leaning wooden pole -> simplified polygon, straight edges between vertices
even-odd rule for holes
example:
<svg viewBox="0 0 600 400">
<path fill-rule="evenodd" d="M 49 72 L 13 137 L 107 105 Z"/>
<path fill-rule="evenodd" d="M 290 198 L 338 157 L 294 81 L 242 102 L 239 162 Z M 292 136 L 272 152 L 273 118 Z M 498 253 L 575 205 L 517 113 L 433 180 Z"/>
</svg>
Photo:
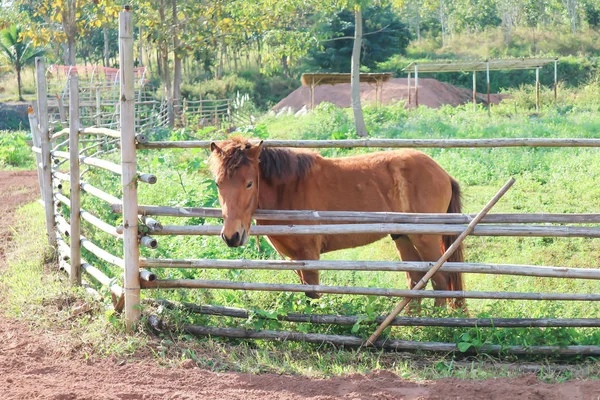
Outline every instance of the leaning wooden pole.
<svg viewBox="0 0 600 400">
<path fill-rule="evenodd" d="M 128 6 L 125 6 L 125 10 L 119 13 L 119 46 L 120 68 L 120 93 L 121 109 L 120 116 L 121 138 L 122 185 L 123 195 L 123 224 L 124 230 L 123 239 L 125 272 L 124 285 L 125 315 L 127 331 L 132 331 L 135 323 L 141 318 L 140 299 L 139 257 L 138 231 L 137 174 L 134 115 L 134 75 L 133 70 L 134 64 L 133 41 L 133 16 Z"/>
<path fill-rule="evenodd" d="M 79 80 L 77 75 L 73 75 L 69 77 L 69 86 L 70 90 L 69 101 L 69 126 L 70 130 L 69 137 L 70 169 L 70 220 L 71 232 L 70 255 L 70 280 L 72 285 L 81 285 L 81 220 L 80 213 L 81 207 L 80 194 L 81 196 L 80 179 L 79 146 Z"/>
<path fill-rule="evenodd" d="M 477 215 L 464 231 L 457 237 L 453 244 L 449 247 L 438 261 L 411 290 L 420 290 L 426 286 L 429 280 L 442 266 L 460 246 L 464 240 L 473 230 L 479 222 L 493 207 L 510 188 L 514 184 L 515 179 L 511 178 L 486 205 Z M 366 345 L 373 345 L 382 333 L 396 317 L 410 302 L 413 298 L 407 297 L 399 303 L 392 312 L 369 338 Z"/>
<path fill-rule="evenodd" d="M 44 203 L 47 235 L 49 245 L 54 248 L 56 245 L 56 237 L 54 233 L 55 218 L 53 196 L 50 145 L 48 118 L 47 87 L 46 83 L 44 58 L 40 57 L 35 58 L 36 72 L 37 94 L 37 101 L 38 107 L 37 114 L 38 118 L 41 150 L 41 155 L 43 183 L 43 189 L 42 196 Z"/>
</svg>

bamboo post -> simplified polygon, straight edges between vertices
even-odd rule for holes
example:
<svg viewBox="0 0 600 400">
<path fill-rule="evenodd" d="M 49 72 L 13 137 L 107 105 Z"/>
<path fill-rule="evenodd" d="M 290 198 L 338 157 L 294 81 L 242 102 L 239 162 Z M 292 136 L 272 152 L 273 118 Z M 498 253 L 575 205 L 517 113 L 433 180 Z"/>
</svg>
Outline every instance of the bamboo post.
<svg viewBox="0 0 600 400">
<path fill-rule="evenodd" d="M 536 68 L 535 72 L 536 78 L 535 90 L 536 90 L 535 96 L 536 106 L 536 112 L 539 112 L 540 106 L 540 91 L 539 72 L 539 68 Z"/>
<path fill-rule="evenodd" d="M 28 106 L 28 116 L 32 138 L 33 145 L 38 148 L 40 148 L 40 137 L 38 129 L 38 122 L 32 106 Z M 43 196 L 43 182 L 42 184 L 43 176 L 43 172 L 40 166 L 41 164 L 41 154 L 36 152 L 35 155 L 36 163 L 36 167 L 40 192 L 40 196 Z"/>
<path fill-rule="evenodd" d="M 66 114 L 62 97 L 60 95 L 56 95 L 59 111 L 59 116 L 61 124 L 65 122 L 66 122 Z"/>
<path fill-rule="evenodd" d="M 476 98 L 476 71 L 473 71 L 473 110 L 476 111 L 476 103 L 477 105 Z"/>
<path fill-rule="evenodd" d="M 100 89 L 98 86 L 95 88 L 96 106 L 96 127 L 100 128 L 102 126 L 101 105 L 101 100 Z"/>
<path fill-rule="evenodd" d="M 56 237 L 54 233 L 55 218 L 53 197 L 51 164 L 49 131 L 48 126 L 48 115 L 47 90 L 45 71 L 45 63 L 43 57 L 37 57 L 35 61 L 36 66 L 38 117 L 40 140 L 42 169 L 43 181 L 43 189 L 42 196 L 44 200 L 46 226 L 48 241 L 49 245 L 54 248 L 56 244 Z"/>
<path fill-rule="evenodd" d="M 411 72 L 408 72 L 407 82 L 408 98 L 408 104 L 410 107 L 411 103 Z"/>
<path fill-rule="evenodd" d="M 554 63 L 554 102 L 556 106 L 557 96 L 557 66 L 558 60 L 555 60 Z"/>
<path fill-rule="evenodd" d="M 489 116 L 491 112 L 491 108 L 490 89 L 490 81 L 489 66 L 489 62 L 490 61 L 486 62 L 486 73 L 487 93 L 487 102 L 488 114 Z"/>
<path fill-rule="evenodd" d="M 418 65 L 415 64 L 415 71 L 414 69 L 415 77 L 415 106 L 417 109 L 419 105 L 418 98 Z"/>
<path fill-rule="evenodd" d="M 426 286 L 429 280 L 442 266 L 460 246 L 464 240 L 473 230 L 479 222 L 493 207 L 510 188 L 514 184 L 515 179 L 511 178 L 507 182 L 479 213 L 468 226 L 463 233 L 458 236 L 453 243 L 436 263 L 411 290 L 420 290 Z M 407 297 L 399 303 L 392 312 L 369 338 L 366 344 L 371 345 L 378 339 L 381 334 L 396 317 L 410 302 L 413 298 Z"/>
<path fill-rule="evenodd" d="M 69 86 L 70 90 L 69 101 L 69 125 L 70 129 L 69 140 L 70 166 L 70 223 L 71 227 L 70 266 L 70 280 L 72 285 L 81 285 L 81 229 L 80 212 L 81 208 L 80 197 L 81 190 L 79 185 L 80 175 L 79 152 L 79 80 L 77 75 L 71 75 L 69 78 Z"/>
<path fill-rule="evenodd" d="M 124 236 L 123 240 L 125 269 L 124 292 L 126 328 L 131 332 L 134 325 L 141 318 L 140 299 L 139 257 L 137 210 L 137 176 L 136 153 L 134 118 L 134 79 L 133 66 L 134 62 L 133 47 L 133 16 L 128 6 L 125 6 L 125 10 L 119 13 L 119 32 L 120 84 L 121 111 L 120 115 L 123 203 L 123 216 Z"/>
</svg>

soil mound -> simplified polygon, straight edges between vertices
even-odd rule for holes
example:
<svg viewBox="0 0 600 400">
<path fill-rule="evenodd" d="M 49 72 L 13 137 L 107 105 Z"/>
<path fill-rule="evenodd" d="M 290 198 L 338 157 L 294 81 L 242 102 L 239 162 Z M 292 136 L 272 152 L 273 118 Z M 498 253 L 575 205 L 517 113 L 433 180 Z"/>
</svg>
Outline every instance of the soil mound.
<svg viewBox="0 0 600 400">
<path fill-rule="evenodd" d="M 419 78 L 418 104 L 434 108 L 447 104 L 454 106 L 472 102 L 472 91 L 430 78 Z M 315 91 L 315 105 L 324 102 L 330 102 L 341 108 L 351 107 L 350 84 L 347 84 L 328 85 L 316 86 Z M 383 84 L 381 98 L 384 105 L 392 104 L 402 100 L 408 104 L 408 93 L 407 78 L 395 78 Z M 275 105 L 272 110 L 276 112 L 286 109 L 296 112 L 304 108 L 310 108 L 310 91 L 308 87 L 302 86 Z M 374 85 L 367 83 L 361 83 L 361 99 L 363 103 L 375 103 L 376 90 Z M 499 94 L 493 94 L 490 99 L 491 103 L 496 104 L 508 96 Z M 487 95 L 478 93 L 478 103 L 487 104 Z M 411 79 L 412 106 L 414 104 L 414 79 Z"/>
</svg>

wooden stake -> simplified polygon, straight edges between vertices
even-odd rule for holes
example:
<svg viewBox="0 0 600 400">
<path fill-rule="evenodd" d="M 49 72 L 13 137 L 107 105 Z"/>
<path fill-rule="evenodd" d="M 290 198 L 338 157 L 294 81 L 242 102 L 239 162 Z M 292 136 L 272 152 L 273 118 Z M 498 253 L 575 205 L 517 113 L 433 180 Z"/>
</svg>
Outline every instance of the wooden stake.
<svg viewBox="0 0 600 400">
<path fill-rule="evenodd" d="M 141 318 L 140 301 L 139 246 L 138 241 L 138 213 L 136 149 L 135 137 L 134 114 L 135 99 L 134 95 L 133 50 L 133 16 L 126 5 L 125 11 L 119 13 L 119 44 L 120 70 L 120 91 L 121 109 L 120 116 L 121 138 L 122 182 L 123 193 L 124 259 L 125 268 L 124 291 L 125 313 L 126 327 L 129 332 L 133 331 L 134 324 Z"/>
<path fill-rule="evenodd" d="M 53 248 L 56 246 L 56 237 L 54 233 L 55 215 L 53 200 L 52 178 L 48 118 L 47 90 L 45 74 L 45 65 L 43 57 L 37 57 L 35 61 L 36 66 L 38 117 L 40 140 L 40 144 L 42 151 L 41 157 L 42 161 L 43 189 L 42 196 L 44 200 L 47 236 L 49 245 Z"/>
<path fill-rule="evenodd" d="M 70 186 L 70 224 L 71 228 L 70 265 L 70 278 L 71 284 L 77 286 L 81 285 L 81 228 L 80 213 L 81 209 L 80 194 L 81 189 L 78 184 L 80 177 L 79 150 L 79 82 L 77 74 L 69 77 L 70 94 L 69 101 L 69 126 L 70 130 L 69 139 L 70 169 L 70 182 L 74 182 Z"/>
<path fill-rule="evenodd" d="M 442 266 L 460 246 L 464 240 L 473 230 L 479 222 L 510 188 L 514 184 L 515 179 L 511 178 L 486 205 L 467 227 L 464 232 L 459 235 L 450 247 L 449 247 L 438 261 L 411 290 L 420 290 L 426 286 L 429 280 Z M 393 311 L 367 340 L 367 345 L 371 345 L 378 339 L 381 334 L 394 319 L 406 306 L 413 298 L 407 297 L 397 305 Z"/>
</svg>

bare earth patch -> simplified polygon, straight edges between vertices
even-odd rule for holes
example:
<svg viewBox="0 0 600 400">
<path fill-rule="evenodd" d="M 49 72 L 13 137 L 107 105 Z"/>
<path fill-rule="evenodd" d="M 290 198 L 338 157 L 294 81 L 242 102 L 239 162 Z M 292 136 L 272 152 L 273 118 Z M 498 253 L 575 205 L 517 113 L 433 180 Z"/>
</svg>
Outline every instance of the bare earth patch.
<svg viewBox="0 0 600 400">
<path fill-rule="evenodd" d="M 514 399 L 600 399 L 600 381 L 573 381 L 557 384 L 542 384 L 533 374 L 517 378 L 474 381 L 447 379 L 417 383 L 402 379 L 393 373 L 381 371 L 368 375 L 353 375 L 324 379 L 268 374 L 257 375 L 234 373 L 217 373 L 197 368 L 191 363 L 184 363 L 178 368 L 160 368 L 151 356 L 134 357 L 126 363 L 110 359 L 86 360 L 84 353 L 65 354 L 51 338 L 50 333 L 35 332 L 23 323 L 8 318 L 0 314 L 0 399 L 47 399 L 64 400 L 87 399 L 262 399 Z M 36 172 L 12 172 L 0 171 L 0 266 L 4 264 L 4 253 L 11 235 L 12 218 L 17 207 L 39 197 Z"/>
</svg>

